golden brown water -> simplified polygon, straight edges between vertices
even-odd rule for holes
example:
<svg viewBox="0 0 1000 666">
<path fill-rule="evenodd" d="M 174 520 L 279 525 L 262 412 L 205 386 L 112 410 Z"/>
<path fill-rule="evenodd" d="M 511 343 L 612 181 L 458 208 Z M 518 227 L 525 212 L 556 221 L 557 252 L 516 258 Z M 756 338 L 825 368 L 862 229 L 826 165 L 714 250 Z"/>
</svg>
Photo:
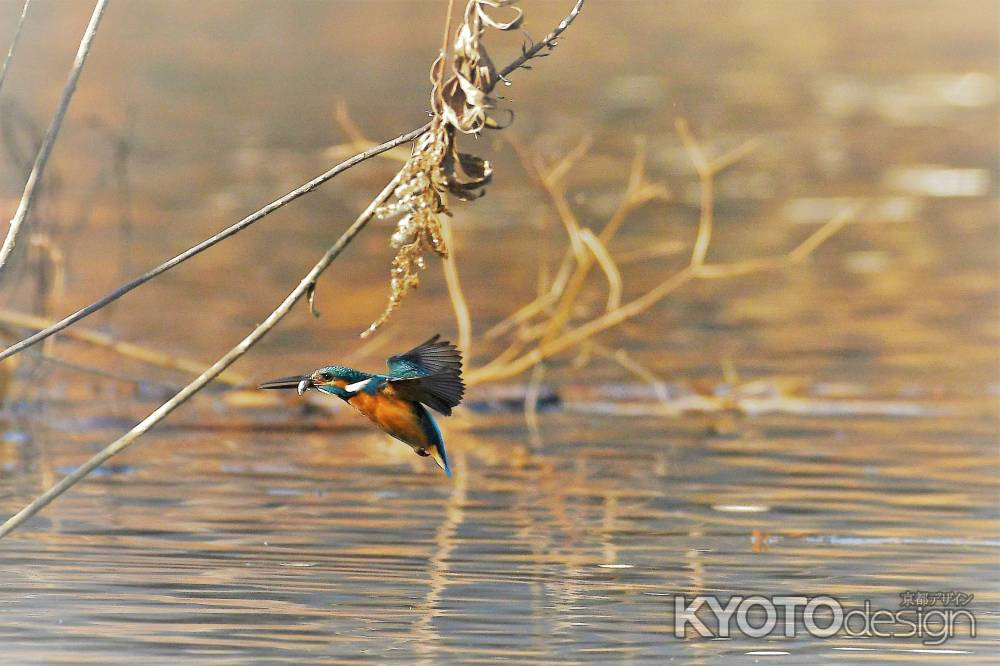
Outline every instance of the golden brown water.
<svg viewBox="0 0 1000 666">
<path fill-rule="evenodd" d="M 868 201 L 867 212 L 798 269 L 688 286 L 624 329 L 602 338 L 665 379 L 671 392 L 726 392 L 721 364 L 730 359 L 742 382 L 762 381 L 754 412 L 657 417 L 652 392 L 612 363 L 552 366 L 545 381 L 565 399 L 532 434 L 521 414 L 467 409 L 441 424 L 457 471 L 452 481 L 348 412 L 304 416 L 294 402 L 247 408 L 220 391 L 205 392 L 134 447 L 0 544 L 0 645 L 10 662 L 238 662 L 507 660 L 581 662 L 745 659 L 808 661 L 997 659 L 999 585 L 996 242 L 998 8 L 993 2 L 788 2 L 593 2 L 557 49 L 503 92 L 518 115 L 510 133 L 551 159 L 591 133 L 596 146 L 571 177 L 571 198 L 583 223 L 598 228 L 617 202 L 637 135 L 648 142 L 650 176 L 671 186 L 675 202 L 647 206 L 627 225 L 617 250 L 676 240 L 679 253 L 625 268 L 627 294 L 637 295 L 682 263 L 695 231 L 697 188 L 672 124 L 682 115 L 714 153 L 759 136 L 763 147 L 720 179 L 716 261 L 774 254 L 794 246 L 850 196 Z M 49 194 L 33 223 L 67 255 L 67 292 L 51 314 L 64 314 L 320 173 L 339 159 L 335 104 L 346 100 L 366 135 L 382 140 L 424 121 L 427 67 L 441 41 L 438 3 L 213 3 L 111 3 L 51 164 Z M 268 313 L 390 176 L 393 163 L 367 163 L 85 322 L 127 340 L 210 362 Z M 140 390 L 25 356 L 0 424 L 0 509 L 9 515 L 156 407 L 162 383 L 179 387 L 186 379 L 60 339 L 50 354 L 149 381 Z M 455 328 L 438 263 L 368 351 L 356 337 L 384 307 L 390 254 L 387 224 L 370 227 L 319 283 L 317 321 L 301 306 L 235 369 L 256 381 L 346 359 L 375 371 L 387 353 Z M 905 639 L 674 639 L 672 594 L 833 595 L 846 603 L 896 608 L 905 590 L 971 591 L 980 634 L 933 647 Z M 457 255 L 479 332 L 533 296 L 546 206 L 507 145 L 490 134 L 474 147 L 497 163 L 497 178 L 483 201 L 456 205 Z M 33 9 L 0 101 L 5 153 L 0 163 L 0 199 L 13 212 L 22 185 L 23 117 L 45 128 L 90 8 L 84 3 L 39 3 Z M 4 305 L 28 309 L 36 286 L 24 260 L 3 284 Z M 529 32 L 538 36 L 557 22 L 563 3 L 526 3 Z M 0 36 L 10 35 L 21 3 L 0 2 Z M 114 165 L 116 139 L 127 144 L 127 183 Z M 500 37 L 494 52 L 501 62 L 519 43 Z M 548 225 L 552 257 L 561 250 L 557 226 Z M 498 351 L 477 339 L 477 364 Z M 494 388 L 483 387 L 469 398 L 480 405 Z"/>
</svg>

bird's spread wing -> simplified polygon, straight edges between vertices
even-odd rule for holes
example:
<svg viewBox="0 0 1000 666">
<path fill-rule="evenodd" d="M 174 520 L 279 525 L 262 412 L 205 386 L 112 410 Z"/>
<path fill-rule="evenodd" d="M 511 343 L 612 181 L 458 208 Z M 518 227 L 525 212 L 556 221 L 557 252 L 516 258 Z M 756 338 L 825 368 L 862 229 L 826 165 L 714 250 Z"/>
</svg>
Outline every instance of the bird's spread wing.
<svg viewBox="0 0 1000 666">
<path fill-rule="evenodd" d="M 398 396 L 408 400 L 422 403 L 444 415 L 449 416 L 453 408 L 461 402 L 464 392 L 464 386 L 460 378 L 444 375 L 431 375 L 433 376 L 390 380 L 389 384 Z"/>
<path fill-rule="evenodd" d="M 435 335 L 428 341 L 402 354 L 393 356 L 386 361 L 391 376 L 400 379 L 446 373 L 460 375 L 462 367 L 462 359 L 460 351 L 448 341 L 439 341 L 439 335 Z"/>
<path fill-rule="evenodd" d="M 462 367 L 461 352 L 448 341 L 440 341 L 436 334 L 433 338 L 406 353 L 390 357 L 387 362 L 391 385 L 398 395 L 407 399 L 420 402 L 445 415 L 450 415 L 452 408 L 460 404 L 464 395 L 464 384 L 461 377 Z"/>
</svg>

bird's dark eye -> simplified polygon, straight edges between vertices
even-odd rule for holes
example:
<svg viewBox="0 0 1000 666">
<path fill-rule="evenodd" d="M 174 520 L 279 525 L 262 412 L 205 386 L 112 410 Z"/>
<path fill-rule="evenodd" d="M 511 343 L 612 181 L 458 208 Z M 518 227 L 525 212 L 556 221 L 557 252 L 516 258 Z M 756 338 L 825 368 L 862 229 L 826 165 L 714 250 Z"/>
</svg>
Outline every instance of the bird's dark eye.
<svg viewBox="0 0 1000 666">
<path fill-rule="evenodd" d="M 328 372 L 324 372 L 320 374 L 320 378 L 324 381 L 331 381 L 334 377 L 332 373 Z"/>
</svg>

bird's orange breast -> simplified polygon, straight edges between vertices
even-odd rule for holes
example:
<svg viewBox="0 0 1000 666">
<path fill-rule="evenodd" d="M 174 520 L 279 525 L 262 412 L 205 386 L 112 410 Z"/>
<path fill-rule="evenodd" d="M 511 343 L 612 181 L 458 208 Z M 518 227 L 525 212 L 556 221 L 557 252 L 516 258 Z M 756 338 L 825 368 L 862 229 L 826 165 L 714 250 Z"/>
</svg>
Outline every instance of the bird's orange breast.
<svg viewBox="0 0 1000 666">
<path fill-rule="evenodd" d="M 415 411 L 412 403 L 390 395 L 380 394 L 370 395 L 362 391 L 347 400 L 353 407 L 366 416 L 389 434 L 415 448 L 428 448 L 431 444 L 423 428 L 419 417 Z"/>
</svg>

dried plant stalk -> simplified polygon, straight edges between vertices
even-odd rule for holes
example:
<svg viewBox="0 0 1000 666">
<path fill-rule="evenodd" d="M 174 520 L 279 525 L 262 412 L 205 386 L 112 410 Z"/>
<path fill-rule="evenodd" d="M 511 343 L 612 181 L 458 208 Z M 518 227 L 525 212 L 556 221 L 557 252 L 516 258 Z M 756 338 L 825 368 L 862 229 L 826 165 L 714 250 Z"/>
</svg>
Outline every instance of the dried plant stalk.
<svg viewBox="0 0 1000 666">
<path fill-rule="evenodd" d="M 523 147 L 516 143 L 512 142 L 521 160 L 541 190 L 549 197 L 551 204 L 566 228 L 570 239 L 570 246 L 577 259 L 576 266 L 572 268 L 568 282 L 556 298 L 558 303 L 555 313 L 542 328 L 541 333 L 548 339 L 561 329 L 569 319 L 571 309 L 585 284 L 597 257 L 579 249 L 582 244 L 580 237 L 580 226 L 573 212 L 565 192 L 564 181 L 569 168 L 584 156 L 591 142 L 590 137 L 585 137 L 580 143 L 551 168 L 527 155 Z M 604 246 L 608 245 L 629 215 L 653 201 L 668 201 L 672 196 L 665 184 L 648 182 L 645 177 L 645 145 L 641 141 L 636 150 L 622 202 L 596 239 Z"/>
<path fill-rule="evenodd" d="M 7 72 L 17 46 L 27 15 L 31 0 L 25 0 L 9 47 L 6 55 L 0 68 L 0 90 L 2 90 L 3 84 L 6 78 Z"/>
<path fill-rule="evenodd" d="M 611 257 L 588 252 L 581 258 L 572 250 L 573 238 L 595 238 L 604 248 L 632 212 L 649 201 L 666 198 L 669 192 L 661 185 L 645 182 L 642 159 L 635 160 L 623 202 L 599 236 L 577 226 L 560 183 L 565 175 L 561 167 L 556 171 L 539 167 L 540 162 L 521 156 L 526 169 L 549 197 L 552 207 L 563 220 L 569 237 L 566 255 L 571 265 L 569 282 L 537 298 L 491 330 L 495 336 L 514 335 L 514 341 L 491 362 L 467 372 L 466 381 L 469 386 L 513 377 L 527 371 L 552 357 L 588 342 L 592 337 L 614 328 L 646 311 L 677 290 L 694 280 L 733 277 L 782 268 L 801 263 L 858 215 L 860 205 L 848 206 L 785 255 L 750 259 L 731 263 L 709 264 L 706 260 L 712 237 L 714 210 L 714 179 L 719 172 L 739 162 L 757 146 L 756 141 L 750 141 L 718 157 L 709 159 L 684 122 L 678 121 L 677 130 L 699 177 L 701 188 L 701 203 L 698 229 L 689 263 L 645 293 L 624 304 L 617 304 L 620 287 L 614 275 L 621 276 L 616 264 L 601 265 Z M 602 314 L 572 328 L 568 326 L 572 309 L 577 302 L 590 270 L 596 262 L 609 276 L 609 304 L 616 304 Z M 617 362 L 636 374 L 643 372 L 649 378 L 654 377 L 627 357 L 610 354 Z"/>
<path fill-rule="evenodd" d="M 413 140 L 428 131 L 432 125 L 428 122 L 391 140 L 363 151 L 341 162 L 327 171 L 263 207 L 222 231 L 173 257 L 114 290 L 87 306 L 67 316 L 51 326 L 0 351 L 0 361 L 23 351 L 110 305 L 122 296 L 251 226 L 280 208 L 312 191 L 341 173 L 369 159 Z M 521 54 L 496 75 L 501 81 L 534 58 L 544 55 L 555 47 L 558 39 L 581 13 L 585 0 L 576 0 L 569 12 L 551 32 L 537 42 L 523 45 Z"/>
<path fill-rule="evenodd" d="M 454 247 L 454 243 L 450 220 L 442 217 L 441 222 L 442 235 L 447 247 L 450 248 L 447 256 L 444 260 L 444 272 L 449 295 L 456 318 L 456 323 L 458 334 L 458 345 L 466 359 L 472 359 L 472 324 L 470 311 L 461 284 Z"/>
<path fill-rule="evenodd" d="M 59 133 L 64 118 L 67 112 L 106 6 L 107 0 L 97 0 L 89 23 L 85 30 L 56 111 L 43 139 L 27 181 L 17 209 L 10 223 L 8 233 L 0 249 L 0 271 L 3 270 L 15 245 L 20 229 L 32 207 L 50 155 Z"/>
</svg>

